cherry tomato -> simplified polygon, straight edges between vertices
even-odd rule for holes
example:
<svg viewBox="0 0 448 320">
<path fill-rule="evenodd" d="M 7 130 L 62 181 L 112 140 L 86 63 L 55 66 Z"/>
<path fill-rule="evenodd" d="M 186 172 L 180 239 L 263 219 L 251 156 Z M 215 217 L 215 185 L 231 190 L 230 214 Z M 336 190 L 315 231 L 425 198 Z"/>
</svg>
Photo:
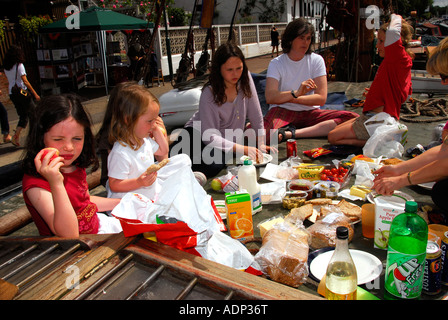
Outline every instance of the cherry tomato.
<svg viewBox="0 0 448 320">
<path fill-rule="evenodd" d="M 328 176 L 331 175 L 331 170 L 327 169 L 325 169 L 321 172 L 324 174 Z"/>
<path fill-rule="evenodd" d="M 332 168 L 331 170 L 332 174 L 338 174 L 339 172 L 337 168 Z"/>
<path fill-rule="evenodd" d="M 322 173 L 320 176 L 320 179 L 323 181 L 327 181 L 328 180 L 328 176 L 326 174 Z"/>
</svg>

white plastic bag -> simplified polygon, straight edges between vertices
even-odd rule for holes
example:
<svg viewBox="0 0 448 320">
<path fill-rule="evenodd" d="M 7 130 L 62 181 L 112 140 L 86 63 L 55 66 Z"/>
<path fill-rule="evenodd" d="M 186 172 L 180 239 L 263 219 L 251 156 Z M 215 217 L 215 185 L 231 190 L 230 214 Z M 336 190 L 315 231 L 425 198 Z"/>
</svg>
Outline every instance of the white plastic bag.
<svg viewBox="0 0 448 320">
<path fill-rule="evenodd" d="M 396 120 L 386 112 L 380 112 L 370 118 L 364 122 L 364 125 L 366 129 L 370 136 L 372 136 L 377 128 L 384 125 L 392 125 L 396 123 Z"/>
<path fill-rule="evenodd" d="M 247 248 L 239 241 L 230 237 L 225 234 L 221 232 L 215 232 L 212 236 L 208 241 L 207 246 L 207 259 L 240 270 L 245 270 L 250 267 L 253 262 L 254 262 L 254 258 Z"/>
<path fill-rule="evenodd" d="M 383 119 L 388 123 L 376 127 L 374 132 L 367 141 L 363 149 L 363 153 L 365 156 L 373 158 L 383 156 L 388 158 L 401 157 L 404 151 L 404 145 L 406 142 L 408 130 L 407 126 L 398 122 L 393 118 L 389 116 L 390 118 Z"/>
<path fill-rule="evenodd" d="M 118 205 L 113 209 L 112 214 L 121 221 L 125 237 L 146 232 L 155 232 L 157 241 L 206 258 L 206 249 L 207 241 L 216 232 L 226 230 L 219 214 L 212 204 L 212 199 L 199 184 L 191 170 L 181 170 L 164 181 L 159 196 L 154 202 L 141 194 L 131 193 L 126 194 Z"/>
</svg>

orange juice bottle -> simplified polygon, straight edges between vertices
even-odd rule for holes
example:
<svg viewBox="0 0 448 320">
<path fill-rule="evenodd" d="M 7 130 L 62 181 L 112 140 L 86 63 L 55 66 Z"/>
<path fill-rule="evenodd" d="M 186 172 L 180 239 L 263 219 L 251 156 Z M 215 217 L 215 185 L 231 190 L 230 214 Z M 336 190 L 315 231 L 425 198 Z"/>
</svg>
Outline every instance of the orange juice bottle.
<svg viewBox="0 0 448 320">
<path fill-rule="evenodd" d="M 232 238 L 242 241 L 245 240 L 254 238 L 253 222 L 252 217 L 252 204 L 250 194 L 244 191 L 234 191 L 236 192 L 226 193 L 225 196 L 225 202 L 227 210 L 227 222 L 229 231 Z"/>
</svg>

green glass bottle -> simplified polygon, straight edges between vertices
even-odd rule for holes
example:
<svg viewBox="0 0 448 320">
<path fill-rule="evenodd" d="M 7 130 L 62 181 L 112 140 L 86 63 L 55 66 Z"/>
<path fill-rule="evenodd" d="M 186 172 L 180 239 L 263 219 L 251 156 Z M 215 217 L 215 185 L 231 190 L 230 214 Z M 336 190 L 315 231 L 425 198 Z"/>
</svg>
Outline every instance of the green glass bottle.
<svg viewBox="0 0 448 320">
<path fill-rule="evenodd" d="M 392 222 L 390 229 L 387 257 L 387 265 L 385 275 L 385 299 L 415 299 L 420 297 L 422 289 L 422 285 L 426 254 L 426 250 L 428 235 L 428 226 L 424 219 L 417 214 L 418 204 L 413 201 L 407 201 L 405 205 L 405 212 L 396 216 Z"/>
</svg>

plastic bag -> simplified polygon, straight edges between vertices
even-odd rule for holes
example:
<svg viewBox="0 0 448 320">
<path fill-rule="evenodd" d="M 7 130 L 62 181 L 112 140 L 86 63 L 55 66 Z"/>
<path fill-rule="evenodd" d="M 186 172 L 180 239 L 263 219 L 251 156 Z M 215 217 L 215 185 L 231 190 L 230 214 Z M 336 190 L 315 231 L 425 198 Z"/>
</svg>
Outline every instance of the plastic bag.
<svg viewBox="0 0 448 320">
<path fill-rule="evenodd" d="M 207 241 L 215 232 L 227 230 L 211 198 L 199 184 L 191 170 L 182 170 L 163 181 L 161 190 L 155 202 L 140 194 L 132 193 L 126 194 L 111 213 L 120 220 L 125 237 L 147 232 L 154 232 L 158 241 L 187 252 L 206 258 L 206 251 Z"/>
<path fill-rule="evenodd" d="M 215 232 L 212 236 L 207 243 L 207 259 L 239 270 L 245 270 L 251 266 L 254 260 L 254 258 L 247 248 L 239 241 L 230 237 L 223 233 L 219 232 Z"/>
<path fill-rule="evenodd" d="M 370 136 L 372 136 L 378 127 L 385 125 L 393 125 L 396 123 L 396 119 L 389 115 L 388 113 L 384 112 L 380 112 L 370 118 L 364 122 L 364 125 L 366 129 Z"/>
<path fill-rule="evenodd" d="M 309 235 L 304 228 L 303 225 L 297 226 L 287 222 L 276 224 L 264 234 L 261 248 L 255 256 L 255 260 L 259 265 L 263 273 L 267 274 L 273 281 L 279 282 L 293 287 L 297 287 L 304 283 L 309 273 L 307 263 L 309 248 Z"/>
<path fill-rule="evenodd" d="M 375 157 L 384 156 L 390 158 L 396 157 L 399 158 L 402 156 L 404 149 L 404 145 L 406 142 L 408 130 L 407 126 L 398 122 L 393 117 L 387 118 L 387 124 L 385 124 L 378 126 L 368 140 L 363 148 L 363 154 L 368 157 Z"/>
</svg>

